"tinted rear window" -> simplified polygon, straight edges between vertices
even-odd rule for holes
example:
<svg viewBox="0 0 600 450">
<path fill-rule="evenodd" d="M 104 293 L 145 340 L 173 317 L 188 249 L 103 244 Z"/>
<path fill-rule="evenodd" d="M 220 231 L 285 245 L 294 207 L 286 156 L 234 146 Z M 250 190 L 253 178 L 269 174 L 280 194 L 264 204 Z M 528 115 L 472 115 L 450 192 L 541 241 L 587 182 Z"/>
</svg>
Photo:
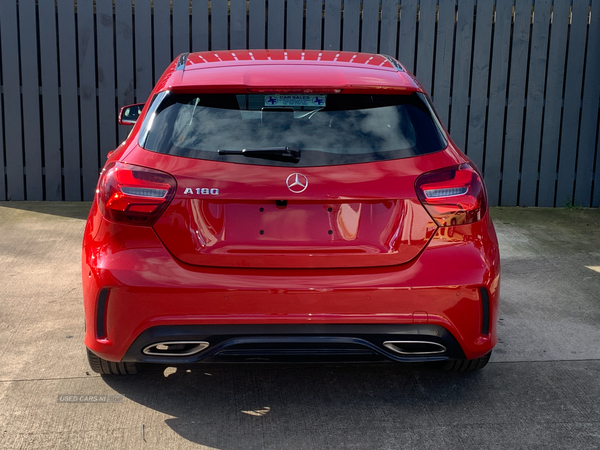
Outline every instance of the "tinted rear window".
<svg viewBox="0 0 600 450">
<path fill-rule="evenodd" d="M 422 94 L 390 95 L 335 94 L 308 96 L 271 96 L 267 94 L 176 94 L 168 92 L 157 95 L 145 119 L 140 136 L 140 145 L 147 150 L 184 157 L 251 164 L 284 166 L 290 165 L 303 167 L 359 163 L 403 158 L 435 152 L 445 148 L 446 142 Z M 218 150 L 264 149 L 274 147 L 291 147 L 300 149 L 300 160 L 293 162 L 274 161 L 239 155 L 219 154 Z"/>
</svg>

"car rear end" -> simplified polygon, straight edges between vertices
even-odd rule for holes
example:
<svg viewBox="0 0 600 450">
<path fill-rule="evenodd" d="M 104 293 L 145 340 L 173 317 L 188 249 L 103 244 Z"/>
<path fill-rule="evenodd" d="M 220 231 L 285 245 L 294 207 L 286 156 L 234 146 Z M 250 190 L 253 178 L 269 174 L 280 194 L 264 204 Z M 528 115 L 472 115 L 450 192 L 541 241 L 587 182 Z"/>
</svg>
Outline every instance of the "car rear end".
<svg viewBox="0 0 600 450">
<path fill-rule="evenodd" d="M 159 81 L 127 141 L 112 154 L 102 172 L 84 238 L 83 271 L 87 347 L 100 359 L 117 363 L 153 362 L 166 363 L 303 360 L 320 361 L 481 361 L 495 345 L 499 274 L 498 250 L 481 174 L 451 142 L 421 87 L 396 61 L 383 56 L 337 52 L 250 51 L 193 54 L 174 62 Z"/>
</svg>

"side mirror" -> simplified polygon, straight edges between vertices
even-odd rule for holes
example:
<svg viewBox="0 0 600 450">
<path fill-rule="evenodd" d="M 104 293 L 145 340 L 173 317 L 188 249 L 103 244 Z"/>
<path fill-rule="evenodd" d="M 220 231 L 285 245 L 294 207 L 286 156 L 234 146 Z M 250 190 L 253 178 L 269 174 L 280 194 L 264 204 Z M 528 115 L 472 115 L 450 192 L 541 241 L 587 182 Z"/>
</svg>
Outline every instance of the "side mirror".
<svg viewBox="0 0 600 450">
<path fill-rule="evenodd" d="M 118 118 L 118 123 L 121 125 L 126 125 L 133 126 L 136 122 L 142 111 L 145 104 L 137 104 L 125 106 L 121 108 Z"/>
</svg>

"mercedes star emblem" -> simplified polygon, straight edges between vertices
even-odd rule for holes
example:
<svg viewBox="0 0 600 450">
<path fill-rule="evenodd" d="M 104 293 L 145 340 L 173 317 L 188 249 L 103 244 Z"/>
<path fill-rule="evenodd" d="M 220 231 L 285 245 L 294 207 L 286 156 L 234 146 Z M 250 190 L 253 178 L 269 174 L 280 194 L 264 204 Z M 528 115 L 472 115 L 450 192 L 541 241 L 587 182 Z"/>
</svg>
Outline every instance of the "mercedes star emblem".
<svg viewBox="0 0 600 450">
<path fill-rule="evenodd" d="M 300 173 L 293 173 L 288 176 L 286 180 L 286 184 L 290 191 L 294 193 L 300 193 L 307 189 L 308 184 L 308 180 L 306 176 Z"/>
</svg>

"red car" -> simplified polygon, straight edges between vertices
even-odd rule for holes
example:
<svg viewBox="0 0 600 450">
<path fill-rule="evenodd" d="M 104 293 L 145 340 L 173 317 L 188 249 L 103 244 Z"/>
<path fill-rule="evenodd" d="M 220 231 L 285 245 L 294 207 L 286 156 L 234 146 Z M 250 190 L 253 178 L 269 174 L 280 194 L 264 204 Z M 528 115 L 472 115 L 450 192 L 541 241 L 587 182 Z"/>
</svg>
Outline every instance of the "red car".
<svg viewBox="0 0 600 450">
<path fill-rule="evenodd" d="M 421 85 L 399 62 L 388 56 L 362 53 L 290 50 L 196 52 L 179 56 L 165 71 L 145 104 L 123 107 L 119 121 L 135 125 L 126 141 L 110 154 L 101 173 L 83 239 L 82 275 L 86 323 L 85 341 L 92 370 L 104 374 L 135 373 L 139 363 L 177 363 L 263 361 L 444 361 L 447 371 L 477 370 L 486 365 L 495 344 L 499 289 L 499 251 L 480 171 L 451 141 Z"/>
</svg>

